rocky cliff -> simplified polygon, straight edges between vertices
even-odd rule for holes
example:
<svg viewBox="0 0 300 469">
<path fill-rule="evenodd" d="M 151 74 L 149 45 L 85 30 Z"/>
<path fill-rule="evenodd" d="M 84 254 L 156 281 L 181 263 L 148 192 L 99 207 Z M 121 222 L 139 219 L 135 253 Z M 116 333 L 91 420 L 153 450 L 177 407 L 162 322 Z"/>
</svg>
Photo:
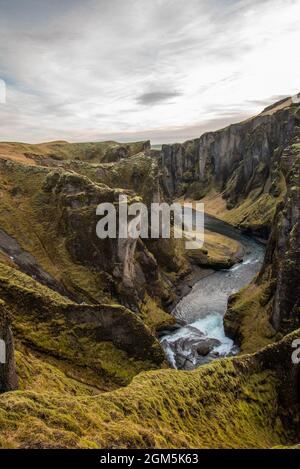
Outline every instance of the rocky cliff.
<svg viewBox="0 0 300 469">
<path fill-rule="evenodd" d="M 266 239 L 269 235 L 271 222 L 273 218 L 278 199 L 285 189 L 279 164 L 282 151 L 292 140 L 300 118 L 300 111 L 299 104 L 288 99 L 266 109 L 259 115 L 241 123 L 232 125 L 219 131 L 206 133 L 198 139 L 188 141 L 183 144 L 163 145 L 162 150 L 161 163 L 164 170 L 166 188 L 171 197 L 178 196 L 183 196 L 195 199 L 201 199 L 212 190 L 220 193 L 226 202 L 227 210 L 236 209 L 234 223 Z M 249 202 L 246 206 L 245 201 Z"/>
<path fill-rule="evenodd" d="M 213 211 L 213 200 L 220 205 L 220 199 L 224 201 L 223 208 L 216 215 L 238 226 L 245 232 L 255 235 L 268 241 L 265 260 L 259 276 L 248 288 L 230 298 L 228 311 L 225 317 L 225 329 L 228 335 L 235 339 L 245 351 L 253 351 L 291 331 L 299 327 L 299 257 L 300 247 L 299 224 L 299 188 L 300 158 L 299 135 L 300 115 L 299 96 L 281 101 L 267 108 L 260 115 L 241 123 L 232 125 L 219 131 L 206 133 L 198 139 L 181 144 L 165 145 L 162 149 L 161 162 L 166 178 L 166 188 L 171 197 L 181 196 L 210 202 L 209 209 Z M 210 193 L 218 194 L 218 202 L 216 196 L 210 201 Z"/>
<path fill-rule="evenodd" d="M 147 244 L 142 240 L 97 238 L 96 227 L 100 218 L 96 213 L 97 204 L 110 202 L 118 209 L 119 196 L 127 195 L 128 202 L 143 201 L 148 204 L 163 197 L 160 185 L 160 173 L 157 159 L 151 156 L 148 142 L 126 145 L 110 144 L 68 144 L 63 141 L 40 145 L 0 144 L 0 296 L 9 307 L 17 349 L 17 370 L 20 377 L 24 372 L 24 354 L 32 353 L 48 366 L 53 359 L 59 371 L 67 369 L 69 375 L 78 376 L 81 382 L 102 390 L 126 384 L 140 371 L 164 366 L 164 354 L 155 336 L 157 330 L 175 321 L 165 310 L 165 306 L 174 300 L 176 281 L 189 270 L 180 240 L 171 240 L 167 243 L 159 240 Z"/>
<path fill-rule="evenodd" d="M 299 211 L 300 203 L 300 127 L 294 127 L 294 137 L 288 146 L 280 151 L 278 166 L 284 177 L 287 189 L 285 197 L 277 206 L 276 212 L 271 225 L 271 234 L 268 242 L 263 266 L 258 277 L 248 288 L 232 297 L 229 302 L 229 307 L 224 321 L 226 333 L 239 342 L 243 349 L 249 351 L 257 349 L 266 339 L 276 339 L 289 332 L 298 328 L 300 323 L 300 306 L 299 302 L 300 286 L 300 272 L 299 268 L 300 254 L 300 215 Z M 262 327 L 257 327 L 259 322 Z"/>
</svg>

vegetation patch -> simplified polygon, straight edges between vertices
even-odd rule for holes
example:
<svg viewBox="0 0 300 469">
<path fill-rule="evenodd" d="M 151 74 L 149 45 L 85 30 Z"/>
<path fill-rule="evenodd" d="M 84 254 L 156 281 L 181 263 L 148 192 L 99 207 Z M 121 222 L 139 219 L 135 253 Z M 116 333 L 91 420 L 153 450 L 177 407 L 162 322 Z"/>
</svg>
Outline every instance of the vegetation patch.
<svg viewBox="0 0 300 469">
<path fill-rule="evenodd" d="M 183 372 L 172 370 L 164 370 L 139 374 L 129 386 L 123 389 L 93 397 L 62 396 L 57 393 L 19 391 L 0 396 L 1 445 L 5 447 L 37 447 L 134 448 L 166 447 L 171 448 L 265 448 L 288 443 L 278 413 L 277 378 L 272 371 L 262 370 L 252 364 L 250 359 L 245 357 L 236 364 L 236 359 L 221 360 L 192 372 Z"/>
</svg>

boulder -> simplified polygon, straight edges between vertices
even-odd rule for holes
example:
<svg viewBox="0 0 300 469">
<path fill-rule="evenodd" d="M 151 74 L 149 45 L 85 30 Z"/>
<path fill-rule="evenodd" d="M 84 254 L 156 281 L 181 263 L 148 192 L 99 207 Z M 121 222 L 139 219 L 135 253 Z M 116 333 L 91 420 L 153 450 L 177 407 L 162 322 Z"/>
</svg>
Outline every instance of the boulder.
<svg viewBox="0 0 300 469">
<path fill-rule="evenodd" d="M 205 356 L 206 356 L 212 351 L 214 347 L 219 346 L 221 343 L 218 339 L 210 338 L 200 342 L 197 346 L 196 350 L 197 350 L 198 355 Z"/>
</svg>

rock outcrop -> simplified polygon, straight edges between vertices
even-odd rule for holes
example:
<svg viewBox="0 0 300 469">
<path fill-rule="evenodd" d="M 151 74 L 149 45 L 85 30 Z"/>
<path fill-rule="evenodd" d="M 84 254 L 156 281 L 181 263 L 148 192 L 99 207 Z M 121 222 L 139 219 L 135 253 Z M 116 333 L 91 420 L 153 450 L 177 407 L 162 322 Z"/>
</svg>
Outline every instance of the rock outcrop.
<svg viewBox="0 0 300 469">
<path fill-rule="evenodd" d="M 137 372 L 147 369 L 156 368 L 162 365 L 165 358 L 159 343 L 150 330 L 137 314 L 118 304 L 79 304 L 75 303 L 13 268 L 1 264 L 0 281 L 0 295 L 5 302 L 11 314 L 14 333 L 19 349 L 25 346 L 31 351 L 39 353 L 42 357 L 55 358 L 58 368 L 68 366 L 70 375 L 73 369 L 80 370 L 81 380 L 87 384 L 91 382 L 97 387 L 106 388 L 127 384 Z M 6 313 L 3 317 L 3 327 L 7 349 L 7 361 L 6 376 L 13 376 L 14 365 L 12 339 L 11 333 L 7 323 Z M 90 379 L 91 373 L 95 376 Z M 11 379 L 10 383 L 16 382 Z"/>
<path fill-rule="evenodd" d="M 299 299 L 300 277 L 299 265 L 300 239 L 300 146 L 299 141 L 300 109 L 298 97 L 285 99 L 267 108 L 256 117 L 215 132 L 206 133 L 199 138 L 182 144 L 166 145 L 162 147 L 161 162 L 165 175 L 165 187 L 170 196 L 184 196 L 189 198 L 200 199 L 210 192 L 219 193 L 226 202 L 226 213 L 223 218 L 239 226 L 243 231 L 268 241 L 265 259 L 259 276 L 249 287 L 230 298 L 227 312 L 224 321 L 226 333 L 237 341 L 244 351 L 253 351 L 291 331 L 299 327 L 300 321 Z"/>
<path fill-rule="evenodd" d="M 274 219 L 271 236 L 268 246 L 264 266 L 259 280 L 262 281 L 270 268 L 271 282 L 274 291 L 274 298 L 271 318 L 271 322 L 275 330 L 279 330 L 285 333 L 297 328 L 300 326 L 300 126 L 299 128 L 299 137 L 295 137 L 293 143 L 283 151 L 281 158 L 280 166 L 285 177 L 287 188 L 287 193 L 283 202 L 279 205 Z"/>
<path fill-rule="evenodd" d="M 55 360 L 60 372 L 67 367 L 69 375 L 79 374 L 85 385 L 107 390 L 128 383 L 137 372 L 162 366 L 165 358 L 161 347 L 155 336 L 157 330 L 174 322 L 173 317 L 162 308 L 175 297 L 174 284 L 187 267 L 179 240 L 157 240 L 147 243 L 142 240 L 113 238 L 99 239 L 95 229 L 100 218 L 95 211 L 99 203 L 105 202 L 115 205 L 118 219 L 119 196 L 127 196 L 128 202 L 143 201 L 148 204 L 161 198 L 160 173 L 157 159 L 148 154 L 148 143 L 126 145 L 127 153 L 113 162 L 98 162 L 83 151 L 97 150 L 95 145 L 80 146 L 57 142 L 36 147 L 36 151 L 43 151 L 43 157 L 22 161 L 9 155 L 0 159 L 0 184 L 1 192 L 0 215 L 0 291 L 12 314 L 12 324 L 17 344 L 17 357 L 19 361 L 22 348 L 35 355 L 33 360 L 47 361 Z M 104 150 L 100 144 L 98 150 L 105 151 L 102 155 L 121 150 L 121 145 L 109 145 Z M 29 151 L 28 145 L 20 145 L 20 151 Z M 19 372 L 23 377 L 25 359 Z"/>
<path fill-rule="evenodd" d="M 271 227 L 271 234 L 267 246 L 264 262 L 258 277 L 249 287 L 230 298 L 228 310 L 224 319 L 224 323 L 226 334 L 233 338 L 247 351 L 254 351 L 262 342 L 253 339 L 255 335 L 263 341 L 268 338 L 274 340 L 298 328 L 300 324 L 300 305 L 299 301 L 300 289 L 300 272 L 299 268 L 300 256 L 300 148 L 299 140 L 300 127 L 294 127 L 294 138 L 287 147 L 281 150 L 278 166 L 284 177 L 287 189 L 285 197 L 278 205 Z M 257 327 L 257 322 L 263 319 L 264 327 Z"/>
<path fill-rule="evenodd" d="M 219 131 L 206 133 L 199 138 L 182 144 L 163 145 L 162 149 L 161 162 L 165 175 L 165 183 L 166 189 L 171 197 L 182 195 L 196 199 L 203 198 L 212 188 L 221 193 L 226 200 L 227 208 L 232 209 L 237 207 L 247 199 L 252 200 L 252 205 L 263 204 L 255 220 L 247 223 L 247 213 L 240 213 L 236 221 L 239 225 L 255 234 L 265 238 L 269 236 L 271 223 L 274 213 L 278 197 L 285 189 L 282 183 L 279 165 L 280 156 L 283 149 L 287 147 L 293 138 L 299 121 L 299 104 L 287 100 L 286 105 L 274 105 L 272 109 L 268 108 L 258 116 L 241 123 L 231 125 Z"/>
</svg>

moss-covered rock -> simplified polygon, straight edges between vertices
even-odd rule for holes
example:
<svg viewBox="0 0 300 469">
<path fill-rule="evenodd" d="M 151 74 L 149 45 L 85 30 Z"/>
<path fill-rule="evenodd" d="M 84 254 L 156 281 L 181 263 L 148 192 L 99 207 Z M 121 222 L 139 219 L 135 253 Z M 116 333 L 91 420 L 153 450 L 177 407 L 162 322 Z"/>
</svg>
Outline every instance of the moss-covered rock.
<svg viewBox="0 0 300 469">
<path fill-rule="evenodd" d="M 143 373 L 136 377 L 130 385 L 124 389 L 92 397 L 77 397 L 71 394 L 71 390 L 44 393 L 24 391 L 0 396 L 1 441 L 2 447 L 17 447 L 120 448 L 268 448 L 276 446 L 296 444 L 299 440 L 297 393 L 297 375 L 299 368 L 291 363 L 291 343 L 298 333 L 288 337 L 278 344 L 269 346 L 258 354 L 220 360 L 191 372 L 164 370 Z"/>
<path fill-rule="evenodd" d="M 128 383 L 135 374 L 142 370 L 160 366 L 164 360 L 164 355 L 160 346 L 151 332 L 137 315 L 120 305 L 98 305 L 76 304 L 10 267 L 2 265 L 0 277 L 0 296 L 4 299 L 12 314 L 15 337 L 22 344 L 26 345 L 32 349 L 72 364 L 76 367 L 88 369 L 99 375 L 99 382 L 123 385 Z"/>
<path fill-rule="evenodd" d="M 189 198 L 201 199 L 213 189 L 222 194 L 229 211 L 223 219 L 239 226 L 246 231 L 262 238 L 267 239 L 270 233 L 270 227 L 278 204 L 285 195 L 285 182 L 279 168 L 282 152 L 291 142 L 294 137 L 298 123 L 298 118 L 299 105 L 289 101 L 286 106 L 277 106 L 272 113 L 267 112 L 241 123 L 235 124 L 215 132 L 208 132 L 197 139 L 180 144 L 166 145 L 162 147 L 161 163 L 164 174 L 166 188 L 170 196 L 185 196 Z"/>
<path fill-rule="evenodd" d="M 279 338 L 283 335 L 298 328 L 300 323 L 300 305 L 299 301 L 300 293 L 299 271 L 300 253 L 300 148 L 297 143 L 298 139 L 297 134 L 289 147 L 283 151 L 280 162 L 280 169 L 285 179 L 285 184 L 287 188 L 285 196 L 277 207 L 262 269 L 256 280 L 248 287 L 230 299 L 228 310 L 225 316 L 224 323 L 227 334 L 236 339 L 244 351 L 255 351 L 262 345 Z"/>
<path fill-rule="evenodd" d="M 213 270 L 226 269 L 232 267 L 236 263 L 241 261 L 244 251 L 240 243 L 226 236 L 206 230 L 205 232 L 203 248 L 199 249 L 187 250 L 187 254 L 193 263 L 201 267 L 215 269 Z"/>
<path fill-rule="evenodd" d="M 35 163 L 39 165 L 61 166 L 66 161 L 74 160 L 92 162 L 107 162 L 118 161 L 123 158 L 127 158 L 140 152 L 150 150 L 150 141 L 145 141 L 122 144 L 112 141 L 96 142 L 74 143 L 70 143 L 66 141 L 54 141 L 39 144 L 15 143 L 0 143 L 0 154 L 9 156 L 12 159 L 19 161 L 27 162 L 32 164 Z"/>
</svg>

